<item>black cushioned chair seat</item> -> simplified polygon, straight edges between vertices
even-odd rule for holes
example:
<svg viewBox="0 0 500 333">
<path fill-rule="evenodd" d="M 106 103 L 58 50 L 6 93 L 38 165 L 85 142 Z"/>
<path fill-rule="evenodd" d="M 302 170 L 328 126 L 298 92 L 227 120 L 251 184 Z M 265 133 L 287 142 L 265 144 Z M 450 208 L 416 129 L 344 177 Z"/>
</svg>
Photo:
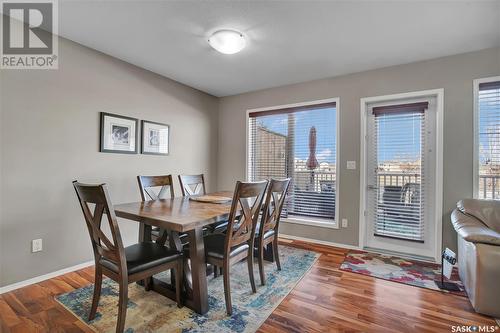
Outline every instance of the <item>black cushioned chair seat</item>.
<svg viewBox="0 0 500 333">
<path fill-rule="evenodd" d="M 173 261 L 181 257 L 183 254 L 177 251 L 171 250 L 164 246 L 154 243 L 148 242 L 144 242 L 125 247 L 125 254 L 127 262 L 127 269 L 129 275 L 137 273 L 162 264 Z M 101 258 L 100 263 L 101 265 L 115 272 L 119 271 L 117 266 L 114 262 L 104 258 Z"/>
<path fill-rule="evenodd" d="M 273 229 L 266 231 L 264 234 L 264 239 L 266 239 L 275 235 L 275 233 L 274 229 Z M 256 234 L 255 238 L 255 242 L 258 242 L 259 240 L 260 239 L 258 234 Z"/>
<path fill-rule="evenodd" d="M 223 232 L 226 230 L 227 230 L 228 221 L 224 221 L 224 222 L 215 223 L 209 226 L 211 232 Z"/>
<path fill-rule="evenodd" d="M 224 256 L 225 234 L 211 234 L 204 237 L 205 252 L 207 256 L 223 259 Z M 230 257 L 241 253 L 248 250 L 249 248 L 248 244 L 242 244 L 232 248 L 230 253 Z"/>
</svg>

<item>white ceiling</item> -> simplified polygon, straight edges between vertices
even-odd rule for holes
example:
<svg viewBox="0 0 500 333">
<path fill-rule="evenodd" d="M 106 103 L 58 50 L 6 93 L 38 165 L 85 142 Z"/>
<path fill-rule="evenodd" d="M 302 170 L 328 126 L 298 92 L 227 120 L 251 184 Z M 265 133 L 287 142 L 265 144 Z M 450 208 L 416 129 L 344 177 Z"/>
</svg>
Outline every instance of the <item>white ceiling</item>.
<svg viewBox="0 0 500 333">
<path fill-rule="evenodd" d="M 500 45 L 500 1 L 314 1 L 93 1 L 59 0 L 59 27 L 60 35 L 115 57 L 217 96 L 224 96 L 289 84 L 472 51 Z M 224 55 L 212 50 L 206 41 L 211 32 L 221 28 L 232 28 L 242 31 L 248 38 L 248 45 L 240 54 Z"/>
</svg>

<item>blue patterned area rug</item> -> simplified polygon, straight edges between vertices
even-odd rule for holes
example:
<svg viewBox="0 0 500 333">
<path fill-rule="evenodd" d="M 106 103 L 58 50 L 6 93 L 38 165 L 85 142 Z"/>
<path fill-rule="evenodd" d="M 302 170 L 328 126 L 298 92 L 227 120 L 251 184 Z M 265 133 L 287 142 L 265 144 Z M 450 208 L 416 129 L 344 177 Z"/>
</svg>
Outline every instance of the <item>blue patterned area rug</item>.
<svg viewBox="0 0 500 333">
<path fill-rule="evenodd" d="M 208 277 L 209 311 L 206 315 L 199 315 L 186 307 L 179 309 L 175 302 L 152 291 L 147 292 L 141 287 L 135 284 L 129 285 L 129 300 L 126 321 L 126 332 L 233 332 L 255 332 L 279 304 L 289 293 L 313 265 L 319 256 L 318 253 L 280 245 L 280 258 L 282 267 L 282 271 L 277 271 L 275 263 L 266 262 L 265 269 L 267 277 L 265 286 L 261 286 L 257 263 L 254 267 L 254 271 L 258 293 L 253 294 L 251 290 L 246 261 L 238 263 L 231 268 L 231 292 L 233 307 L 233 316 L 226 315 L 222 275 L 217 278 Z M 56 297 L 57 301 L 97 332 L 114 332 L 116 326 L 118 294 L 118 285 L 110 279 L 104 279 L 97 315 L 94 320 L 88 322 L 88 315 L 91 304 L 93 289 L 92 284 Z"/>
</svg>

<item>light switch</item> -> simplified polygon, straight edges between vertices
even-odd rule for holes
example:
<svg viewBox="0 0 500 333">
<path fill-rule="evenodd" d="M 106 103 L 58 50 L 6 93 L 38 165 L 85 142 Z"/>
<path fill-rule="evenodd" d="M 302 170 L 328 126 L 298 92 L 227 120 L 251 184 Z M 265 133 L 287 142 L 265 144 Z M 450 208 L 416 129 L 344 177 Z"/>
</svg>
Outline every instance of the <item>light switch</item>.
<svg viewBox="0 0 500 333">
<path fill-rule="evenodd" d="M 350 170 L 355 170 L 356 168 L 356 161 L 347 161 L 347 169 Z"/>
<path fill-rule="evenodd" d="M 42 251 L 42 239 L 36 239 L 32 240 L 32 253 L 38 252 Z"/>
</svg>

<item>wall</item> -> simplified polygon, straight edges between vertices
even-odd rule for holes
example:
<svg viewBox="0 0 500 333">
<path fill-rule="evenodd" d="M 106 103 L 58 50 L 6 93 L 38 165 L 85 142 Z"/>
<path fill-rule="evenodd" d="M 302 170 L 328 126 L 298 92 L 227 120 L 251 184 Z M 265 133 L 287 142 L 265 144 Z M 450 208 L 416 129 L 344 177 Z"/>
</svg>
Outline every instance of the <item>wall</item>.
<svg viewBox="0 0 500 333">
<path fill-rule="evenodd" d="M 7 70 L 1 71 L 1 168 L 1 194 L 0 253 L 0 287 L 94 259 L 88 234 L 71 182 L 75 179 L 86 182 L 107 182 L 113 202 L 120 203 L 140 200 L 136 176 L 154 174 L 205 173 L 209 189 L 215 189 L 216 182 L 217 130 L 218 99 L 214 97 L 61 38 L 59 44 L 59 70 Z M 171 124 L 171 152 L 169 156 L 134 155 L 99 153 L 99 111 L 109 112 L 153 121 Z M 126 245 L 136 240 L 138 227 L 134 222 L 119 221 Z M 43 238 L 44 252 L 30 254 L 30 241 L 37 238 Z M 176 186 L 176 194 L 180 195 L 180 188 Z"/>
<path fill-rule="evenodd" d="M 235 181 L 245 177 L 245 110 L 336 97 L 340 97 L 340 143 L 340 154 L 337 160 L 340 164 L 338 209 L 340 218 L 348 218 L 349 228 L 329 229 L 293 224 L 282 224 L 282 233 L 332 242 L 357 246 L 359 238 L 360 175 L 359 170 L 360 146 L 360 98 L 431 89 L 444 88 L 445 92 L 444 128 L 443 231 L 443 245 L 456 249 L 456 236 L 449 220 L 450 213 L 459 199 L 472 196 L 473 114 L 473 99 L 472 80 L 476 78 L 500 75 L 500 48 L 486 50 L 364 72 L 343 76 L 307 82 L 222 98 L 220 102 L 218 158 L 218 189 L 232 189 Z M 346 163 L 350 159 L 358 162 L 358 170 L 346 170 Z"/>
</svg>

